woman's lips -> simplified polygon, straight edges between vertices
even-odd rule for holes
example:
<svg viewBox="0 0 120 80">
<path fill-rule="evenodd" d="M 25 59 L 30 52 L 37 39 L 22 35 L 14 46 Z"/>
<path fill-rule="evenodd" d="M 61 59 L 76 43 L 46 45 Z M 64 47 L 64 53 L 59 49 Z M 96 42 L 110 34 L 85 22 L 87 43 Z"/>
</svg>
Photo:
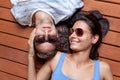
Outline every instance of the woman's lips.
<svg viewBox="0 0 120 80">
<path fill-rule="evenodd" d="M 72 40 L 71 39 L 70 44 L 76 44 L 78 42 L 73 40 Z"/>
</svg>

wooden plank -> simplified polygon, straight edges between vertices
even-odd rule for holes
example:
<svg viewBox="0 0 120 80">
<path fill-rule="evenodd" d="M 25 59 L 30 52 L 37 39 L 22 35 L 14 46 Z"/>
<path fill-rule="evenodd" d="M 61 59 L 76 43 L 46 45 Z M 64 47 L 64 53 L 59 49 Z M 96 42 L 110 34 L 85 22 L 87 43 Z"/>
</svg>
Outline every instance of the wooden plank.
<svg viewBox="0 0 120 80">
<path fill-rule="evenodd" d="M 21 50 L 28 51 L 28 41 L 27 43 L 28 40 L 23 38 L 12 36 L 14 35 L 3 34 L 5 33 L 0 33 L 1 38 L 0 39 L 0 44 L 6 45 L 11 47 L 16 48 Z"/>
<path fill-rule="evenodd" d="M 26 27 L 28 28 L 24 28 L 19 25 L 15 23 L 8 22 L 6 21 L 0 20 L 1 25 L 0 26 L 0 31 L 7 33 L 12 34 L 23 37 L 28 38 L 29 38 L 30 34 L 33 29 L 34 28 L 30 28 Z"/>
<path fill-rule="evenodd" d="M 16 21 L 12 15 L 12 12 L 11 14 L 10 9 L 5 9 L 7 8 L 0 7 L 0 12 L 1 10 L 0 14 L 0 18 L 3 19 L 9 20 L 15 22 L 16 22 Z"/>
<path fill-rule="evenodd" d="M 12 74 L 23 78 L 27 78 L 27 66 L 13 62 L 8 60 L 2 59 L 0 57 L 0 71 L 4 71 L 4 72 Z"/>
<path fill-rule="evenodd" d="M 111 59 L 118 61 L 120 61 L 120 47 L 116 47 L 104 44 L 102 44 L 99 51 L 100 51 L 100 55 L 101 57 L 105 57 Z"/>
<path fill-rule="evenodd" d="M 27 62 L 28 58 L 27 60 L 27 54 L 29 53 L 25 52 L 11 48 L 3 46 L 0 45 L 0 57 L 6 59 L 16 62 L 27 65 L 28 61 Z"/>
<path fill-rule="evenodd" d="M 12 7 L 12 3 L 11 5 L 10 0 L 1 0 L 0 2 L 0 6 L 9 8 Z"/>
<path fill-rule="evenodd" d="M 118 27 L 120 24 L 119 22 L 120 22 L 120 19 L 117 19 L 117 18 L 107 17 L 107 16 L 105 16 L 109 21 L 110 22 L 110 28 L 111 30 L 119 31 L 120 32 L 120 27 Z M 0 18 L 5 19 L 5 20 L 9 20 L 15 22 L 17 21 L 13 18 L 12 14 L 11 14 L 9 9 L 2 8 L 0 7 L 0 9 L 2 11 L 0 15 Z M 2 25 L 7 27 L 8 25 L 7 24 L 10 24 L 9 26 L 13 25 L 12 26 L 21 26 L 17 24 L 11 23 L 12 24 L 8 23 L 6 24 L 5 21 L 0 22 Z M 7 26 L 6 25 L 7 25 Z"/>
<path fill-rule="evenodd" d="M 99 1 L 103 1 L 115 3 L 120 4 L 120 0 L 96 0 Z"/>
<path fill-rule="evenodd" d="M 99 1 L 93 0 L 84 0 L 85 4 L 85 8 L 84 6 L 83 10 L 96 10 L 96 9 L 100 11 L 105 15 L 114 16 L 115 17 L 119 17 L 120 19 L 120 14 L 119 16 L 120 12 L 120 5 L 113 4 L 111 3 L 107 3 Z"/>
<path fill-rule="evenodd" d="M 105 38 L 104 37 L 103 42 L 114 45 L 119 46 L 120 46 L 120 33 L 109 31 Z"/>
<path fill-rule="evenodd" d="M 12 75 L 2 72 L 0 72 L 0 80 L 27 80 L 13 75 Z"/>
<path fill-rule="evenodd" d="M 110 26 L 110 30 L 112 30 L 120 32 L 120 26 L 119 28 L 120 24 L 120 19 L 109 17 L 104 16 L 106 17 L 104 18 L 107 18 L 109 20 Z"/>
<path fill-rule="evenodd" d="M 101 58 L 99 59 L 106 62 L 110 65 L 113 75 L 120 76 L 120 69 L 119 66 L 120 68 L 120 63 L 118 62 L 112 61 L 107 59 Z"/>
</svg>

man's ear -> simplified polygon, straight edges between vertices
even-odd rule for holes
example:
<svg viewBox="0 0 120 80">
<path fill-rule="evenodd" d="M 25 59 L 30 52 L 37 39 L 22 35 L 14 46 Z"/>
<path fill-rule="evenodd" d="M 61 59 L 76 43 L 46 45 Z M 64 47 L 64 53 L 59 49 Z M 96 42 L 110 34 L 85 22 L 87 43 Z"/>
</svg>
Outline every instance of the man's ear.
<svg viewBox="0 0 120 80">
<path fill-rule="evenodd" d="M 92 38 L 92 43 L 94 44 L 98 41 L 99 37 L 99 35 L 94 35 Z"/>
</svg>

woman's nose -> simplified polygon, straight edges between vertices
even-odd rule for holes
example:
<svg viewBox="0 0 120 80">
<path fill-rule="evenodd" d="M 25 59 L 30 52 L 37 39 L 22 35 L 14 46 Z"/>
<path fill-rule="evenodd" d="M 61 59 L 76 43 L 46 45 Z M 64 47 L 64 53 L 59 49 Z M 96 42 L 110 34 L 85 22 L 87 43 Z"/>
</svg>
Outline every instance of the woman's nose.
<svg viewBox="0 0 120 80">
<path fill-rule="evenodd" d="M 69 37 L 71 38 L 76 37 L 76 33 L 74 31 Z"/>
</svg>

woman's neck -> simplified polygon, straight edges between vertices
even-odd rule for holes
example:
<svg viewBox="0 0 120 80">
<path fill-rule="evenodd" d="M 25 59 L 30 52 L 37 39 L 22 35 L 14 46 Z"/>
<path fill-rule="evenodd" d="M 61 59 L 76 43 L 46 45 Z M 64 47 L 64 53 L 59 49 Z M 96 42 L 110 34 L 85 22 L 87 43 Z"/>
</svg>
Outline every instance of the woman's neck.
<svg viewBox="0 0 120 80">
<path fill-rule="evenodd" d="M 85 50 L 87 51 L 74 52 L 70 55 L 71 60 L 72 60 L 77 64 L 85 64 L 91 62 L 91 59 L 89 58 L 90 52 L 90 50 Z"/>
</svg>

